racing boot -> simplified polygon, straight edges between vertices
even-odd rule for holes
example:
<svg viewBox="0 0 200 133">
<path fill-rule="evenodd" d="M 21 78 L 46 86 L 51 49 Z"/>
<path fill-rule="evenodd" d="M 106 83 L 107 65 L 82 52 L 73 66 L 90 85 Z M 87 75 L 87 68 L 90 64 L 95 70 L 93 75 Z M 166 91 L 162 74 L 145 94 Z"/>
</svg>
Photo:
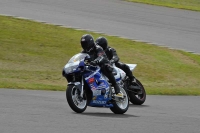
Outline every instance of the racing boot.
<svg viewBox="0 0 200 133">
<path fill-rule="evenodd" d="M 134 75 L 133 77 L 132 71 L 131 73 L 130 69 L 126 69 L 126 73 L 130 80 L 130 87 L 129 85 L 128 89 L 133 91 L 136 92 L 140 92 L 142 90 L 140 86 L 136 83 L 136 79 Z"/>
<path fill-rule="evenodd" d="M 134 91 L 137 92 L 141 92 L 142 90 L 140 86 L 136 83 L 136 79 L 135 78 L 131 78 L 130 83 L 129 89 Z"/>
<path fill-rule="evenodd" d="M 115 97 L 119 97 L 123 98 L 123 93 L 121 92 L 119 87 L 118 84 L 117 84 L 113 85 L 113 86 L 115 90 L 115 94 L 114 95 Z"/>
</svg>

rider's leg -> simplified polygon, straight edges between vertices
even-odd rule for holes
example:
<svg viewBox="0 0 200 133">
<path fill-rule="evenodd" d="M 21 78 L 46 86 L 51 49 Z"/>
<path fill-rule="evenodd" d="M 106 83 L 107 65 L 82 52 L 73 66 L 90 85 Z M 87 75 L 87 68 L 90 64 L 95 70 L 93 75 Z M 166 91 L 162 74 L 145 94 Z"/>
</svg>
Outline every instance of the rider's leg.
<svg viewBox="0 0 200 133">
<path fill-rule="evenodd" d="M 122 97 L 123 95 L 120 91 L 120 89 L 117 83 L 116 82 L 114 75 L 112 74 L 112 70 L 113 70 L 112 66 L 106 65 L 102 65 L 104 66 L 101 66 L 102 73 L 108 78 L 110 82 L 113 86 L 115 90 L 116 96 L 118 97 Z"/>
<path fill-rule="evenodd" d="M 116 67 L 117 67 L 123 70 L 129 78 L 130 80 L 131 85 L 130 88 L 136 90 L 141 90 L 141 88 L 137 85 L 136 80 L 136 79 L 133 75 L 128 65 L 125 64 L 120 62 L 116 62 L 118 63 L 115 63 Z"/>
</svg>

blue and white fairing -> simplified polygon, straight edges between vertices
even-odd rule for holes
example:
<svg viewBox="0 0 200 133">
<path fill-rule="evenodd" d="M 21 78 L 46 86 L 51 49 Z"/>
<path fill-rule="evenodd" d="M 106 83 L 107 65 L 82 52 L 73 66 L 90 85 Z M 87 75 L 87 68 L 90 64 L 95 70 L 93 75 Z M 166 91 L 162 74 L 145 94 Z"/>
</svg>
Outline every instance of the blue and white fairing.
<svg viewBox="0 0 200 133">
<path fill-rule="evenodd" d="M 89 55 L 84 53 L 80 53 L 75 55 L 68 61 L 68 62 L 64 67 L 64 72 L 67 74 L 73 73 L 80 72 L 85 65 L 84 64 L 84 60 L 85 58 L 89 58 Z"/>
<path fill-rule="evenodd" d="M 111 100 L 110 93 L 110 86 L 108 82 L 107 82 L 105 77 L 101 74 L 100 68 L 99 67 L 90 75 L 89 76 L 87 72 L 84 76 L 85 80 L 92 91 L 93 94 L 92 99 L 89 105 L 90 106 L 103 107 L 101 106 L 108 107 L 113 107 L 113 105 L 112 104 L 108 104 L 108 100 L 109 101 Z"/>
</svg>

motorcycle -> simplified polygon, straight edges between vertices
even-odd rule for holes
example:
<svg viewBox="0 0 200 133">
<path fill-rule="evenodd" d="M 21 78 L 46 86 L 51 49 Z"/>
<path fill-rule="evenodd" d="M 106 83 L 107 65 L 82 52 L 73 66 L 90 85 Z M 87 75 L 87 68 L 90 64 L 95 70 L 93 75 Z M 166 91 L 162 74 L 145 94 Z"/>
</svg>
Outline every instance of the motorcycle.
<svg viewBox="0 0 200 133">
<path fill-rule="evenodd" d="M 122 81 L 123 81 L 124 85 L 123 85 L 125 89 L 127 92 L 129 99 L 131 103 L 137 105 L 141 105 L 145 102 L 146 98 L 146 92 L 144 87 L 140 81 L 136 78 L 135 80 L 135 84 L 141 88 L 141 91 L 137 92 L 132 89 L 131 88 L 130 80 L 127 75 Z M 138 64 L 127 64 L 132 72 L 133 72 L 137 65 Z"/>
<path fill-rule="evenodd" d="M 117 69 L 116 70 L 121 72 L 115 74 L 115 78 L 117 82 L 120 86 L 120 90 L 123 94 L 123 97 L 115 97 L 114 87 L 108 82 L 108 78 L 103 75 L 101 71 L 99 66 L 92 66 L 88 61 L 89 57 L 90 58 L 88 54 L 84 53 L 80 53 L 73 56 L 64 67 L 63 70 L 63 76 L 67 79 L 68 83 L 66 91 L 66 98 L 68 103 L 72 110 L 78 113 L 82 113 L 86 110 L 87 106 L 94 107 L 103 107 L 110 108 L 111 111 L 116 114 L 123 114 L 128 110 L 129 106 L 129 98 L 127 92 L 124 87 L 123 82 L 122 80 L 126 77 L 125 73 L 120 69 L 115 68 Z"/>
</svg>

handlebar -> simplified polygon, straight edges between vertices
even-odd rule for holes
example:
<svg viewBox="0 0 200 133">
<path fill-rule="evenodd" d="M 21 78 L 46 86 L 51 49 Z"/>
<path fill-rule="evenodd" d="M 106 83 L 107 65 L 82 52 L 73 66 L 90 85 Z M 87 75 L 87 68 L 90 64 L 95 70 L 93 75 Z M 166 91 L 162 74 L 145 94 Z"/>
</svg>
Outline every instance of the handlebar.
<svg viewBox="0 0 200 133">
<path fill-rule="evenodd" d="M 87 72 L 88 71 L 94 71 L 91 69 L 95 69 L 99 67 L 98 65 L 96 66 L 91 65 L 90 62 L 92 61 L 86 60 L 84 61 L 86 68 L 85 66 Z"/>
</svg>

